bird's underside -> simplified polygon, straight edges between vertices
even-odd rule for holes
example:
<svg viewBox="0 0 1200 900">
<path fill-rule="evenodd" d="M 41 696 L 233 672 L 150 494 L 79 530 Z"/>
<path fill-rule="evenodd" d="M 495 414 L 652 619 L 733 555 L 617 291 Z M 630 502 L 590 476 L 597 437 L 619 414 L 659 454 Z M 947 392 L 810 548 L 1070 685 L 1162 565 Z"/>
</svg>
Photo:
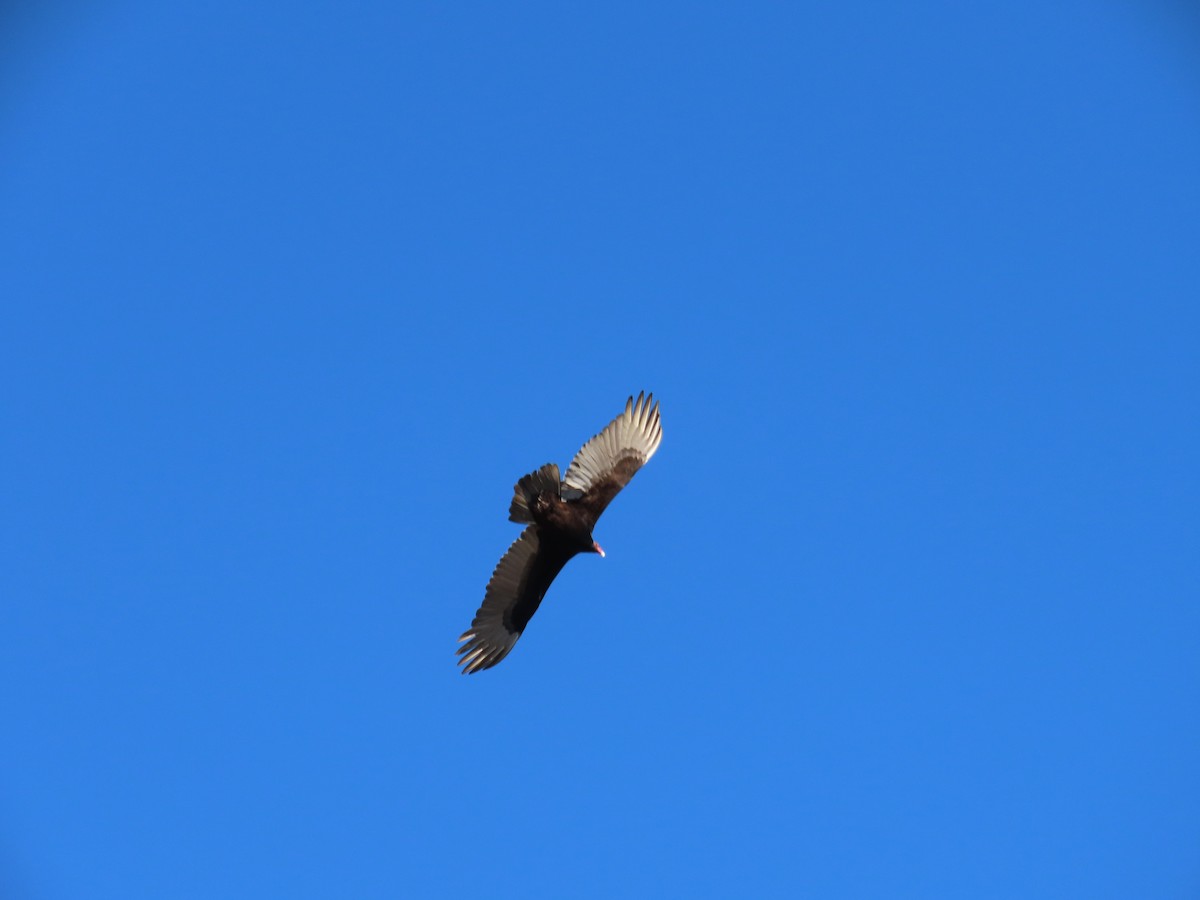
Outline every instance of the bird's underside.
<svg viewBox="0 0 1200 900">
<path fill-rule="evenodd" d="M 555 578 L 571 558 L 580 552 L 604 553 L 591 536 L 594 526 L 608 504 L 654 454 L 663 438 L 659 410 L 651 395 L 639 394 L 636 401 L 630 396 L 624 411 L 580 449 L 562 479 L 557 464 L 550 463 L 521 478 L 516 484 L 508 518 L 527 527 L 499 561 L 488 584 L 483 602 L 469 628 L 460 638 L 459 659 L 464 675 L 494 666 L 511 651 Z"/>
</svg>

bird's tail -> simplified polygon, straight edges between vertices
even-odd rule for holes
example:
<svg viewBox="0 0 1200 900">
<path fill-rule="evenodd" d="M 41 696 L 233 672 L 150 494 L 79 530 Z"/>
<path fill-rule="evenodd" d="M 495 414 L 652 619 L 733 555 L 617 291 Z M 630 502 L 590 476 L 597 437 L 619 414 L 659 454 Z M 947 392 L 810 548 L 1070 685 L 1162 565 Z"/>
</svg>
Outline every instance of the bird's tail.
<svg viewBox="0 0 1200 900">
<path fill-rule="evenodd" d="M 551 492 L 557 497 L 560 489 L 560 473 L 556 463 L 548 463 L 537 470 L 522 477 L 514 487 L 514 497 L 510 506 L 509 517 L 510 521 L 521 523 L 533 523 L 531 505 L 540 493 Z"/>
</svg>

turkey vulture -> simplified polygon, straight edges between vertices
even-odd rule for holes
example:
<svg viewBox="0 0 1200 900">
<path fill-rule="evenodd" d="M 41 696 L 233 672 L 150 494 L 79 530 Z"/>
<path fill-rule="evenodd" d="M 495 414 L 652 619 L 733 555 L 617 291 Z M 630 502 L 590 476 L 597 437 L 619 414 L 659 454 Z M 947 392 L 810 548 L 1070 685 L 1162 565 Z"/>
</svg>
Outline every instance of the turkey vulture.
<svg viewBox="0 0 1200 900">
<path fill-rule="evenodd" d="M 662 439 L 659 409 L 652 396 L 640 393 L 636 401 L 630 396 L 624 411 L 579 450 L 560 483 L 559 467 L 552 462 L 521 478 L 515 486 L 508 519 L 527 526 L 497 565 L 486 588 L 485 597 L 469 629 L 460 638 L 457 652 L 463 675 L 495 666 L 511 651 L 557 575 L 573 556 L 584 551 L 605 554 L 592 537 L 593 527 L 609 503 L 655 453 Z"/>
</svg>

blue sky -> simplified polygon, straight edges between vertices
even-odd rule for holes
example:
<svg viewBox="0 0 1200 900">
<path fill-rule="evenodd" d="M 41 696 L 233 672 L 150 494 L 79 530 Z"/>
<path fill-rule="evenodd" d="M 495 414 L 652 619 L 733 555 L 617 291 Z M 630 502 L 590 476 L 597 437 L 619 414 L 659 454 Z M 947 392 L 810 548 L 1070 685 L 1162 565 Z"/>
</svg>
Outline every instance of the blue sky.
<svg viewBox="0 0 1200 900">
<path fill-rule="evenodd" d="M 1200 566 L 1197 559 L 1200 439 L 1200 24 L 1168 3 L 919 3 L 879 4 L 61 4 L 6 14 L 0 75 L 0 559 L 0 881 L 11 898 L 490 897 L 1195 898 L 1200 885 Z M 577 558 L 558 580 L 513 654 L 493 671 L 461 678 L 452 653 L 516 527 L 505 520 L 514 480 L 549 460 L 563 464 L 641 388 L 662 399 L 664 444 L 595 530 L 609 556 Z"/>
</svg>

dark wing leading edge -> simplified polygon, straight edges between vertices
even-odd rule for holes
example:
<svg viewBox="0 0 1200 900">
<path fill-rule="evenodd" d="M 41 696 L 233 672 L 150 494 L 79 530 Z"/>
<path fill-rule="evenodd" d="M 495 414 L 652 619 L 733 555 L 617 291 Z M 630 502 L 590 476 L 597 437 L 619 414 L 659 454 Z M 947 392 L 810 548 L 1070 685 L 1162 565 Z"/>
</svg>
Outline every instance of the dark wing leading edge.
<svg viewBox="0 0 1200 900">
<path fill-rule="evenodd" d="M 469 628 L 459 639 L 459 664 L 464 666 L 463 675 L 493 667 L 510 652 L 539 605 L 551 583 L 572 555 L 553 545 L 541 546 L 537 525 L 528 526 L 500 560 L 487 586 L 484 600 Z"/>
<path fill-rule="evenodd" d="M 574 501 L 575 505 L 587 511 L 593 526 L 613 498 L 654 454 L 661 443 L 662 431 L 658 404 L 653 402 L 653 396 L 640 393 L 636 401 L 630 396 L 624 412 L 584 445 L 573 459 L 564 478 L 566 487 L 583 493 Z"/>
</svg>

